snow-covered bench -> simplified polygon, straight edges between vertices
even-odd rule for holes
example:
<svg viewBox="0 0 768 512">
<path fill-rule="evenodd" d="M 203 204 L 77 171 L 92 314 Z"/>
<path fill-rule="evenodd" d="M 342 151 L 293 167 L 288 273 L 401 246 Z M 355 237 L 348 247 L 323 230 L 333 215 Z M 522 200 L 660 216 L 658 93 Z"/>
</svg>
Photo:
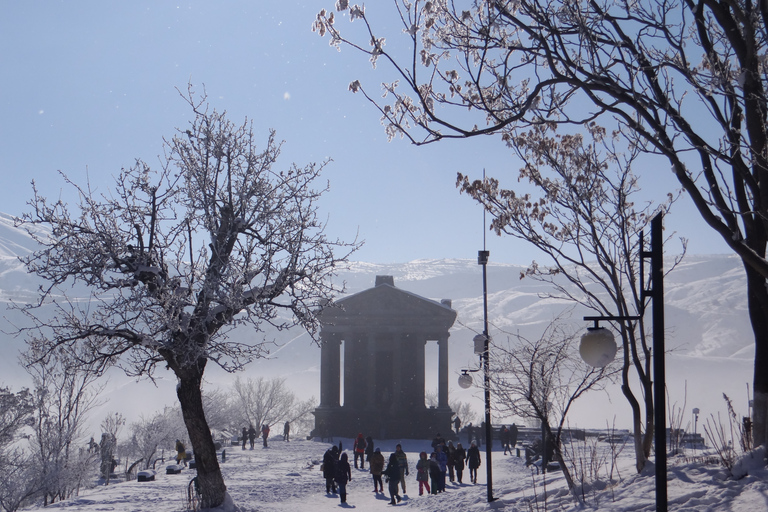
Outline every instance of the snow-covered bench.
<svg viewBox="0 0 768 512">
<path fill-rule="evenodd" d="M 184 466 L 180 464 L 171 464 L 166 467 L 166 474 L 178 474 L 183 470 Z"/>
<path fill-rule="evenodd" d="M 141 482 L 150 481 L 155 481 L 156 471 L 148 469 L 149 470 L 142 470 L 137 473 L 137 481 Z"/>
</svg>

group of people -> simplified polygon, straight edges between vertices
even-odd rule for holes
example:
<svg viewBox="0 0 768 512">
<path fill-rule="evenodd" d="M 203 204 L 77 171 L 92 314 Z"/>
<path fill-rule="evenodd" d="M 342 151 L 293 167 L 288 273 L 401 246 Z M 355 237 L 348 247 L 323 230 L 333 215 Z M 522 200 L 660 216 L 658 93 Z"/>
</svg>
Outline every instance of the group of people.
<svg viewBox="0 0 768 512">
<path fill-rule="evenodd" d="M 254 448 L 255 441 L 257 437 L 257 430 L 251 425 L 247 430 L 244 426 L 241 433 L 242 443 L 242 449 L 245 450 L 247 440 L 250 444 L 250 449 L 253 450 Z M 261 436 L 263 439 L 263 447 L 268 447 L 267 442 L 270 430 L 269 426 L 267 424 L 263 424 L 261 428 Z"/>
<path fill-rule="evenodd" d="M 469 478 L 472 483 L 477 483 L 477 470 L 481 464 L 480 452 L 474 440 L 466 451 L 459 442 L 455 447 L 452 441 L 447 441 L 438 433 L 432 443 L 432 452 L 428 459 L 426 451 L 422 451 L 416 464 L 416 479 L 419 483 L 419 495 L 424 495 L 424 488 L 429 495 L 445 491 L 446 477 L 452 482 L 462 483 L 465 466 L 469 469 Z M 366 461 L 372 476 L 375 493 L 383 492 L 383 477 L 388 483 L 388 490 L 390 497 L 390 504 L 395 505 L 401 501 L 400 489 L 406 494 L 406 477 L 410 474 L 407 456 L 403 450 L 401 444 L 397 444 L 395 450 L 386 460 L 380 449 L 375 447 L 371 437 L 364 438 L 362 434 L 358 434 L 353 443 L 354 467 L 364 470 Z M 346 484 L 352 479 L 351 466 L 340 442 L 338 446 L 333 446 L 324 453 L 322 469 L 326 484 L 326 494 L 338 493 L 342 504 L 347 502 Z"/>
<path fill-rule="evenodd" d="M 420 496 L 425 488 L 430 493 L 435 494 L 445 491 L 446 477 L 452 482 L 463 483 L 463 476 L 465 467 L 469 468 L 469 474 L 471 483 L 477 483 L 477 470 L 481 463 L 480 451 L 474 441 L 470 442 L 470 446 L 466 451 L 459 441 L 454 447 L 452 440 L 447 441 L 438 433 L 431 445 L 433 450 L 428 459 L 426 452 L 421 452 L 419 461 L 417 465 L 417 479 L 420 483 Z"/>
<path fill-rule="evenodd" d="M 245 450 L 247 440 L 250 444 L 250 449 L 253 450 L 256 438 L 257 438 L 257 431 L 251 424 L 249 429 L 243 428 L 241 433 L 242 443 L 242 449 Z M 263 447 L 268 447 L 268 439 L 270 431 L 270 426 L 266 423 L 261 426 L 261 436 L 263 439 Z M 289 420 L 284 423 L 283 435 L 284 441 L 289 442 L 290 438 L 290 430 L 291 428 Z"/>
</svg>

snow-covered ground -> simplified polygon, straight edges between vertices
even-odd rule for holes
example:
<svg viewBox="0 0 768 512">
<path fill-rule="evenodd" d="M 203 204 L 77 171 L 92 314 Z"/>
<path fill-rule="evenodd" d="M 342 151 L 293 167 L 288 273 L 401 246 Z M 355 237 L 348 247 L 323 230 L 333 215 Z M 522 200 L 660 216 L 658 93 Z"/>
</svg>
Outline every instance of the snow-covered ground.
<svg viewBox="0 0 768 512">
<path fill-rule="evenodd" d="M 639 476 L 632 471 L 633 460 L 628 445 L 621 454 L 618 468 L 613 470 L 614 484 L 608 484 L 609 463 L 600 468 L 601 481 L 582 493 L 583 507 L 566 489 L 562 475 L 558 470 L 543 476 L 524 465 L 524 459 L 503 454 L 497 450 L 493 452 L 493 493 L 498 501 L 488 504 L 484 454 L 477 485 L 448 483 L 444 494 L 419 496 L 414 467 L 419 451 L 431 451 L 429 441 L 403 440 L 402 445 L 407 453 L 411 470 L 406 482 L 407 492 L 398 506 L 420 511 L 459 512 L 486 510 L 529 511 L 568 511 L 587 510 L 640 512 L 655 510 L 655 480 L 652 466 Z M 366 511 L 391 509 L 388 495 L 373 492 L 372 481 L 368 470 L 354 470 L 346 504 L 341 504 L 337 495 L 327 495 L 319 466 L 323 453 L 331 444 L 317 441 L 298 440 L 287 443 L 278 438 L 271 440 L 269 448 L 243 451 L 238 447 L 228 447 L 222 468 L 229 493 L 237 509 L 243 512 L 258 511 L 327 511 L 350 508 Z M 749 474 L 738 480 L 733 480 L 719 464 L 702 464 L 706 452 L 688 450 L 687 458 L 671 457 L 668 466 L 669 511 L 756 512 L 768 510 L 768 471 L 758 462 L 748 464 Z M 48 511 L 180 512 L 186 509 L 186 489 L 195 471 L 187 469 L 176 475 L 165 474 L 163 466 L 154 481 L 111 484 L 82 492 L 79 497 L 49 506 Z M 381 441 L 376 444 L 387 455 L 392 452 L 398 441 Z M 342 439 L 345 450 L 352 446 L 352 439 Z"/>
</svg>

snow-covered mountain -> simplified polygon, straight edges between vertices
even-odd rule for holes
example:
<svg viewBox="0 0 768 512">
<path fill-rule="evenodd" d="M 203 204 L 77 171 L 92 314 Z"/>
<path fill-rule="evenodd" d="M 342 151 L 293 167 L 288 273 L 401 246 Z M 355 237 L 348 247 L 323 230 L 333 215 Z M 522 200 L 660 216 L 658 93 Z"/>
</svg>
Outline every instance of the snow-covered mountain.
<svg viewBox="0 0 768 512">
<path fill-rule="evenodd" d="M 747 389 L 752 379 L 753 340 L 746 310 L 745 279 L 739 259 L 730 255 L 688 256 L 664 281 L 669 402 L 684 411 L 697 406 L 705 416 L 723 409 L 722 393 L 728 394 L 746 415 Z M 431 299 L 451 299 L 458 316 L 450 337 L 450 365 L 457 376 L 460 368 L 477 366 L 471 340 L 475 333 L 482 330 L 482 290 L 481 269 L 474 259 L 462 260 L 417 260 L 401 264 L 352 263 L 338 278 L 346 282 L 348 293 L 355 293 L 373 286 L 376 275 L 392 275 L 397 287 Z M 519 277 L 523 266 L 493 263 L 493 252 L 487 269 L 490 333 L 499 341 L 508 333 L 520 333 L 530 338 L 538 337 L 551 320 L 572 307 L 568 303 L 539 297 L 546 289 L 543 284 Z M 269 357 L 252 363 L 243 377 L 285 377 L 290 387 L 303 398 L 319 395 L 319 370 L 320 352 L 305 332 L 267 333 L 277 341 Z M 35 249 L 35 243 L 21 230 L 14 227 L 11 216 L 0 214 L 0 302 L 26 302 L 33 299 L 40 282 L 26 273 L 17 258 Z M 175 402 L 175 380 L 172 374 L 158 374 L 157 389 L 149 381 L 138 382 L 116 373 L 111 376 L 104 393 L 104 412 L 113 411 L 117 402 L 126 416 L 150 413 L 166 404 Z M 607 396 L 600 394 L 584 398 L 570 416 L 572 424 L 588 427 L 605 427 L 606 421 L 625 427 L 630 421 L 628 408 L 616 384 Z M 10 335 L 14 325 L 22 325 L 24 321 L 17 311 L 6 310 L 0 335 L 0 384 L 18 387 L 29 384 L 25 372 L 17 364 L 17 353 L 23 349 L 23 340 Z M 427 344 L 427 390 L 437 390 L 437 348 Z M 210 366 L 207 376 L 209 386 L 227 386 L 234 377 Z M 478 413 L 482 409 L 477 390 L 461 390 L 451 377 L 451 393 L 476 404 Z M 587 327 L 580 317 L 592 313 L 575 309 L 570 314 L 574 323 Z M 233 334 L 245 342 L 255 334 L 241 329 Z"/>
</svg>

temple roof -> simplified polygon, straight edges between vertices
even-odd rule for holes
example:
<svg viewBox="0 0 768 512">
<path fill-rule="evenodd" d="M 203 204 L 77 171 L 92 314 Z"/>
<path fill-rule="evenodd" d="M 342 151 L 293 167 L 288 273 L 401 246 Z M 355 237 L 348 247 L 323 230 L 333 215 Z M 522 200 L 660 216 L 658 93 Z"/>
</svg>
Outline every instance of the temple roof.
<svg viewBox="0 0 768 512">
<path fill-rule="evenodd" d="M 334 306 L 324 309 L 319 316 L 324 331 L 372 330 L 400 332 L 447 332 L 455 321 L 457 314 L 451 307 L 450 300 L 435 301 L 398 288 L 394 284 L 393 276 L 376 276 L 376 286 L 338 300 Z"/>
</svg>

